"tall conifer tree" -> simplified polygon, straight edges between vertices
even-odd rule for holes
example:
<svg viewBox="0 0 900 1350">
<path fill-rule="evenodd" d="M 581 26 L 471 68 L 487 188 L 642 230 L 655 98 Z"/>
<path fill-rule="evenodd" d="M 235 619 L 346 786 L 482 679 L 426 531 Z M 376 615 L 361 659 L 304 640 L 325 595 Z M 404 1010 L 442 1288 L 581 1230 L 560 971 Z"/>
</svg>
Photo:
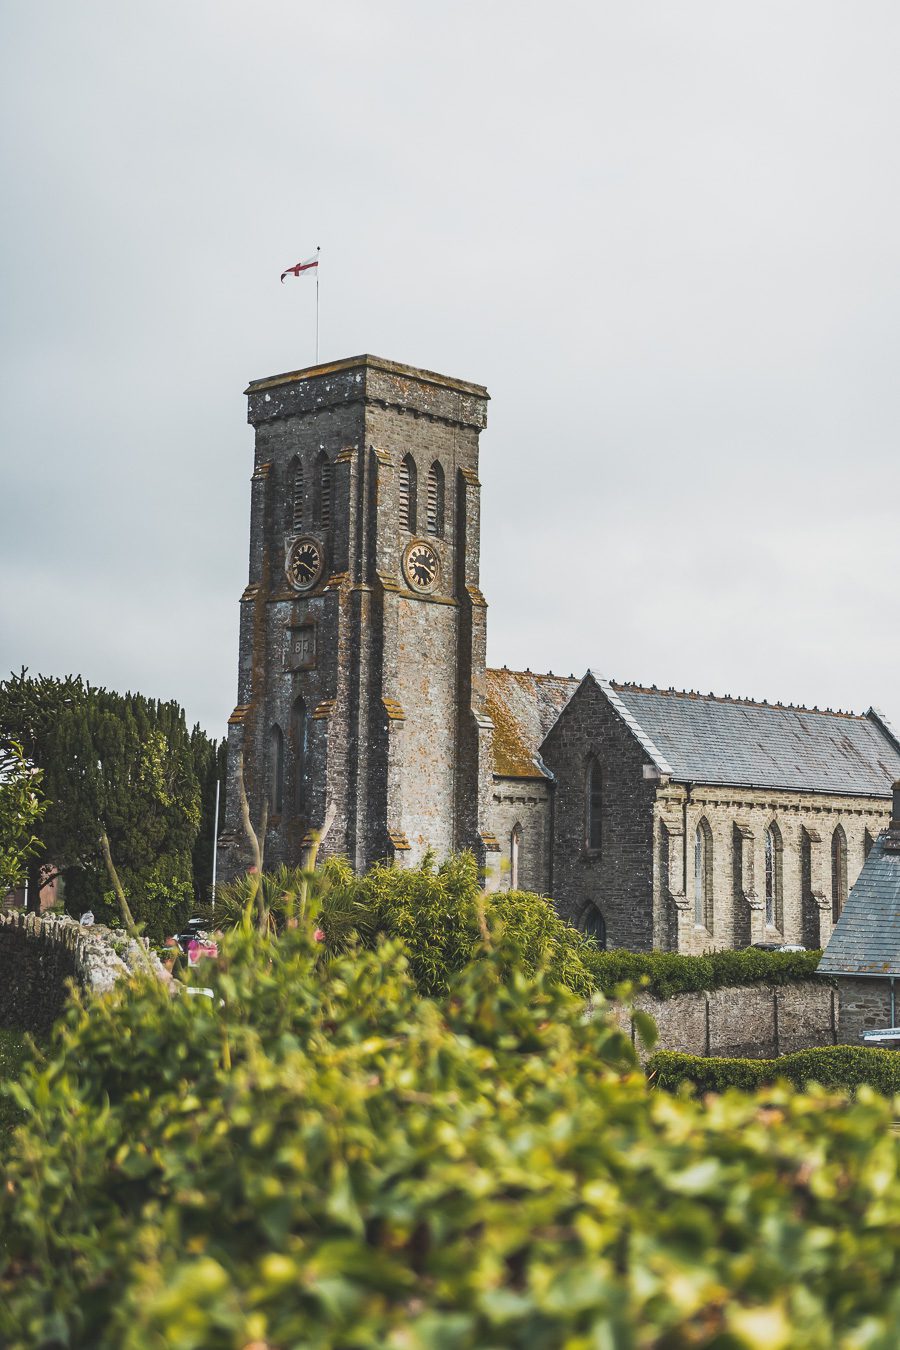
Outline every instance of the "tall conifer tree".
<svg viewBox="0 0 900 1350">
<path fill-rule="evenodd" d="M 0 684 L 0 734 L 19 739 L 30 762 L 44 771 L 43 788 L 50 803 L 42 828 L 43 848 L 29 866 L 29 903 L 37 909 L 41 889 L 56 872 L 64 878 L 66 907 L 75 914 L 89 908 L 100 918 L 114 922 L 118 912 L 100 850 L 100 831 L 106 829 L 112 855 L 136 920 L 151 937 L 160 938 L 186 918 L 194 903 L 192 857 L 201 821 L 201 781 L 197 764 L 215 762 L 215 747 L 198 728 L 189 735 L 182 710 L 175 702 L 162 703 L 136 694 L 121 695 L 74 678 L 29 677 L 25 670 Z"/>
</svg>

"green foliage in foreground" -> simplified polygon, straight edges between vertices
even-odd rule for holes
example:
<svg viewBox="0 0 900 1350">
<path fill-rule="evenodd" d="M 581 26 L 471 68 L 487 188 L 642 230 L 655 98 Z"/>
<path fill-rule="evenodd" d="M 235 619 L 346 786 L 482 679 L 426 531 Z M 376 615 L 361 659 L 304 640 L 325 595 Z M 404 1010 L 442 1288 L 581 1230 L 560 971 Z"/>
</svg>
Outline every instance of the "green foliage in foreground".
<svg viewBox="0 0 900 1350">
<path fill-rule="evenodd" d="M 600 951 L 595 942 L 558 917 L 549 898 L 522 891 L 482 894 L 475 858 L 464 852 L 436 867 L 429 861 L 414 870 L 377 866 L 359 878 L 344 859 L 327 859 L 314 884 L 326 886 L 320 920 L 328 949 L 342 952 L 352 940 L 372 947 L 381 936 L 401 938 L 409 945 L 410 968 L 421 992 L 431 995 L 447 992 L 451 978 L 471 960 L 482 944 L 482 923 L 506 925 L 515 931 L 521 969 L 528 974 L 542 968 L 573 991 L 587 995 L 593 988 L 611 996 L 626 982 L 664 999 L 680 993 L 763 983 L 778 985 L 814 977 L 821 952 L 777 953 L 754 950 L 716 952 L 699 957 L 660 952 Z M 301 910 L 311 875 L 284 867 L 263 877 L 245 876 L 218 888 L 215 921 L 231 925 L 239 923 L 246 909 L 255 907 L 258 887 L 276 929 Z"/>
<path fill-rule="evenodd" d="M 900 1317 L 900 1179 L 892 1103 L 862 1088 L 854 1102 L 819 1090 L 803 1096 L 781 1087 L 756 1098 L 729 1093 L 708 1103 L 649 1091 L 627 1038 L 603 1018 L 585 1018 L 583 1001 L 541 970 L 522 976 L 511 928 L 450 981 L 449 992 L 433 1000 L 420 996 L 399 942 L 331 956 L 316 935 L 322 912 L 275 939 L 241 928 L 224 940 L 218 962 L 202 976 L 216 997 L 172 996 L 143 977 L 69 1013 L 42 1065 L 26 1069 L 15 1094 L 28 1119 L 16 1134 L 0 1205 L 0 1343 L 140 1350 L 230 1350 L 247 1346 L 418 1350 L 556 1350 L 642 1350 L 657 1347 L 893 1350 Z"/>
<path fill-rule="evenodd" d="M 854 1089 L 865 1084 L 888 1096 L 900 1093 L 900 1054 L 886 1049 L 842 1045 L 795 1052 L 775 1059 L 707 1058 L 667 1051 L 658 1051 L 648 1063 L 647 1073 L 660 1088 L 675 1092 L 683 1082 L 689 1082 L 701 1092 L 722 1092 L 732 1087 L 749 1092 L 782 1079 L 802 1089 L 812 1081 L 829 1088 Z"/>
<path fill-rule="evenodd" d="M 24 1033 L 19 1030 L 0 1027 L 0 1087 L 18 1078 L 29 1052 Z M 0 1094 L 0 1156 L 4 1152 L 7 1145 L 9 1133 L 15 1123 L 22 1119 L 22 1113 L 11 1096 Z"/>
</svg>

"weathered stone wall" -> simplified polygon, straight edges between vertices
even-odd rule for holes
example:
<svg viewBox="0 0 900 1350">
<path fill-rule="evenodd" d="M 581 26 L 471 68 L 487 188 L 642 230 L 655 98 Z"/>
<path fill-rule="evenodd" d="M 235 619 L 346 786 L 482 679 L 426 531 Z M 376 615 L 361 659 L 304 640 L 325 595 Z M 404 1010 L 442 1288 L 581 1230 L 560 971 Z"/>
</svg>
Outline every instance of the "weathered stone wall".
<svg viewBox="0 0 900 1350">
<path fill-rule="evenodd" d="M 890 981 L 886 979 L 837 977 L 836 982 L 840 998 L 839 1038 L 842 1044 L 859 1044 L 861 1035 L 864 1031 L 883 1030 L 893 1025 L 892 1016 Z M 894 1018 L 900 1005 L 900 981 L 896 990 Z"/>
<path fill-rule="evenodd" d="M 556 778 L 550 890 L 561 916 L 591 932 L 590 909 L 598 910 L 606 926 L 606 945 L 640 951 L 654 947 L 654 896 L 653 809 L 657 784 L 642 777 L 646 756 L 623 722 L 599 691 L 582 687 L 544 741 L 542 757 Z M 587 767 L 593 756 L 598 760 L 601 776 L 601 849 L 592 851 L 587 847 L 585 801 Z"/>
<path fill-rule="evenodd" d="M 550 784 L 538 779 L 507 779 L 495 778 L 493 788 L 491 820 L 500 848 L 499 889 L 508 890 L 512 884 L 511 853 L 513 828 L 520 826 L 518 888 L 546 895 L 550 886 Z"/>
<path fill-rule="evenodd" d="M 847 892 L 853 886 L 865 859 L 866 836 L 870 843 L 886 825 L 890 814 L 890 801 L 762 790 L 670 784 L 660 787 L 656 805 L 658 846 L 660 862 L 655 888 L 657 909 L 671 908 L 671 945 L 679 951 L 696 954 L 724 947 L 741 947 L 760 941 L 796 943 L 810 948 L 825 947 L 833 930 L 831 851 L 833 832 L 842 827 L 847 843 Z M 706 923 L 696 922 L 694 898 L 694 843 L 701 820 L 708 824 L 710 833 L 712 902 Z M 771 825 L 780 844 L 774 855 L 776 879 L 772 924 L 766 922 L 765 837 Z"/>
<path fill-rule="evenodd" d="M 839 995 L 828 983 L 815 981 L 779 986 L 751 986 L 684 994 L 663 1000 L 643 993 L 635 996 L 635 1007 L 653 1016 L 660 1034 L 656 1048 L 701 1056 L 761 1058 L 772 1058 L 798 1050 L 833 1045 L 845 1039 L 857 1044 L 856 1038 L 842 1035 Z M 639 1046 L 627 1008 L 617 1007 L 615 1016 Z"/>
<path fill-rule="evenodd" d="M 33 915 L 14 911 L 0 915 L 0 1025 L 13 1026 L 41 1035 L 47 1032 L 63 1010 L 67 996 L 67 982 L 74 981 L 86 991 L 105 992 L 140 963 L 151 968 L 158 977 L 167 978 L 160 963 L 125 935 L 100 926 L 84 927 L 67 917 Z"/>
</svg>

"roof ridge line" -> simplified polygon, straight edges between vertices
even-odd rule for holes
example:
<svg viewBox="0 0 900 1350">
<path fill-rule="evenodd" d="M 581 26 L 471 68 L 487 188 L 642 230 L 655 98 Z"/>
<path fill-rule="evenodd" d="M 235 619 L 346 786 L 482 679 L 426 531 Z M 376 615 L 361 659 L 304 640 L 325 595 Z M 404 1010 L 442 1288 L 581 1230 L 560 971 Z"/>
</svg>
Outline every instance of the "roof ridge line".
<svg viewBox="0 0 900 1350">
<path fill-rule="evenodd" d="M 679 697 L 706 702 L 714 701 L 739 706 L 747 706 L 777 710 L 840 717 L 860 721 L 871 720 L 870 713 L 881 723 L 882 716 L 877 709 L 871 709 L 865 714 L 839 709 L 812 707 L 806 705 L 777 702 L 710 692 L 705 694 L 698 691 L 642 685 L 637 683 L 611 679 L 607 681 L 613 689 L 630 690 L 635 693 L 654 694 Z M 893 740 L 898 733 L 890 733 Z"/>
<path fill-rule="evenodd" d="M 873 705 L 868 710 L 865 715 L 866 719 L 874 721 L 900 752 L 900 735 L 883 711 Z"/>
<path fill-rule="evenodd" d="M 568 676 L 550 671 L 545 672 L 535 671 L 529 669 L 519 670 L 504 665 L 500 667 L 486 667 L 487 673 L 492 673 L 516 675 L 527 675 L 533 678 L 544 679 L 550 678 L 577 683 L 580 679 L 572 674 Z"/>
</svg>

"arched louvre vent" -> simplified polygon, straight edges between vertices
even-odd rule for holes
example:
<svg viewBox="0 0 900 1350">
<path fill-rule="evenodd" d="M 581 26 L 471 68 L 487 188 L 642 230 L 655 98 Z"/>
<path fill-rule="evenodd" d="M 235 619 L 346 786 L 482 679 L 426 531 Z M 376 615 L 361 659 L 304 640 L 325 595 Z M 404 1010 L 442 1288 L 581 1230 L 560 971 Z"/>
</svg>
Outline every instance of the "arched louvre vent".
<svg viewBox="0 0 900 1350">
<path fill-rule="evenodd" d="M 429 472 L 427 484 L 427 528 L 429 533 L 438 537 L 443 537 L 444 531 L 444 474 L 440 463 L 434 462 Z"/>
<path fill-rule="evenodd" d="M 295 466 L 292 490 L 292 526 L 294 531 L 301 531 L 303 523 L 304 493 L 304 479 L 302 463 Z"/>
<path fill-rule="evenodd" d="M 399 483 L 400 505 L 400 521 L 402 528 L 413 533 L 416 529 L 416 505 L 417 479 L 415 461 L 408 455 L 403 458 L 400 468 Z"/>
<path fill-rule="evenodd" d="M 326 527 L 331 524 L 332 510 L 332 465 L 327 459 L 322 462 L 321 469 L 321 524 Z"/>
<path fill-rule="evenodd" d="M 330 526 L 332 519 L 332 464 L 323 450 L 317 460 L 316 504 L 315 517 L 316 523 L 323 528 Z"/>
</svg>

